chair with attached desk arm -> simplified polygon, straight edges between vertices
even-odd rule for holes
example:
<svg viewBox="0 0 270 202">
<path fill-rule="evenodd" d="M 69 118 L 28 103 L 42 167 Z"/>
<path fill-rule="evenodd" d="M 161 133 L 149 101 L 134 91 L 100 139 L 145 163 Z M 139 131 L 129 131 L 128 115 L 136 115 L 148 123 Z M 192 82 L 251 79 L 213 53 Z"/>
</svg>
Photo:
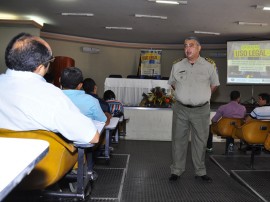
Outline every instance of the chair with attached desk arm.
<svg viewBox="0 0 270 202">
<path fill-rule="evenodd" d="M 105 159 L 107 165 L 108 164 L 110 163 L 110 147 L 112 135 L 114 132 L 115 136 L 115 138 L 118 142 L 119 134 L 118 130 L 119 118 L 117 117 L 112 117 L 110 121 L 110 124 L 104 127 L 105 133 L 105 142 L 104 155 L 96 157 L 98 158 Z"/>
<path fill-rule="evenodd" d="M 243 122 L 243 119 L 237 118 L 230 118 L 222 117 L 217 123 L 213 123 L 211 126 L 211 131 L 212 133 L 222 137 L 232 137 L 235 126 L 241 126 Z"/>
<path fill-rule="evenodd" d="M 83 199 L 90 194 L 91 187 L 89 182 L 90 177 L 87 173 L 87 165 L 84 158 L 85 153 L 84 151 L 86 148 L 93 147 L 93 144 L 85 144 L 66 142 L 61 136 L 51 132 L 43 130 L 25 131 L 15 131 L 4 129 L 0 129 L 0 137 L 12 138 L 16 138 L 39 139 L 47 141 L 50 145 L 48 154 L 39 162 L 31 173 L 26 177 L 22 181 L 17 187 L 16 191 L 21 191 L 17 193 L 23 193 L 27 190 L 39 190 L 37 193 L 43 196 L 55 197 L 62 198 L 74 198 Z M 64 180 L 73 181 L 71 182 L 77 181 L 77 190 L 74 192 L 68 191 L 64 191 L 60 189 L 61 184 Z M 77 174 L 73 174 L 72 170 L 74 166 L 78 161 L 78 167 Z M 50 187 L 55 187 L 59 185 L 59 191 L 52 190 Z"/>
<path fill-rule="evenodd" d="M 270 129 L 270 121 L 258 120 L 253 120 L 251 121 L 246 123 L 239 127 L 235 127 L 234 133 L 233 134 L 233 138 L 235 139 L 239 139 L 243 141 L 248 145 L 251 146 L 251 151 L 250 166 L 253 170 L 254 166 L 254 157 L 256 149 L 257 148 L 262 148 L 265 142 L 265 141 Z"/>
<path fill-rule="evenodd" d="M 264 143 L 264 147 L 266 150 L 270 151 L 270 134 L 269 132 L 266 138 Z"/>
<path fill-rule="evenodd" d="M 212 123 L 211 126 L 211 130 L 212 134 L 216 134 L 216 135 L 221 137 L 224 138 L 232 138 L 233 133 L 235 129 L 235 126 L 241 126 L 243 123 L 243 119 L 237 118 L 229 118 L 223 117 L 216 123 Z M 225 152 L 226 154 L 226 149 L 228 148 L 225 148 Z"/>
<path fill-rule="evenodd" d="M 124 117 L 124 115 L 120 117 L 119 122 L 119 126 L 118 130 L 119 132 L 119 136 L 126 136 L 126 125 L 129 120 L 129 117 Z"/>
</svg>

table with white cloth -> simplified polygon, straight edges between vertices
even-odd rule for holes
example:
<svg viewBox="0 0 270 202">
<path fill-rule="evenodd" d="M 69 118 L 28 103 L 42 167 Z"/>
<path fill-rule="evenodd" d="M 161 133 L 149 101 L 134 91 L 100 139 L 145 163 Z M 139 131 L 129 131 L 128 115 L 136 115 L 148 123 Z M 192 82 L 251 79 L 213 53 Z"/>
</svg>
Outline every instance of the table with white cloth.
<svg viewBox="0 0 270 202">
<path fill-rule="evenodd" d="M 49 144 L 47 141 L 34 139 L 10 138 L 0 138 L 0 159 L 1 163 L 0 170 L 0 201 L 2 201 L 12 190 L 14 188 L 20 183 L 22 179 L 32 171 L 37 163 L 46 155 L 49 149 Z"/>
<path fill-rule="evenodd" d="M 127 125 L 125 139 L 132 140 L 142 140 L 165 141 L 171 141 L 172 127 L 173 112 L 171 108 L 159 108 L 137 107 L 124 107 L 125 115 L 130 118 L 130 119 Z M 213 140 L 215 142 L 224 141 L 214 135 Z M 211 110 L 209 124 L 211 124 L 211 118 L 214 116 L 215 112 Z"/>
<path fill-rule="evenodd" d="M 111 90 L 115 93 L 116 97 L 117 100 L 121 101 L 124 105 L 129 106 L 138 106 L 143 97 L 142 96 L 143 93 L 150 93 L 151 88 L 160 87 L 166 89 L 166 93 L 170 93 L 171 91 L 171 86 L 167 84 L 168 80 L 162 80 L 142 79 L 138 79 L 116 78 L 106 78 L 104 87 L 105 91 L 107 90 Z"/>
</svg>

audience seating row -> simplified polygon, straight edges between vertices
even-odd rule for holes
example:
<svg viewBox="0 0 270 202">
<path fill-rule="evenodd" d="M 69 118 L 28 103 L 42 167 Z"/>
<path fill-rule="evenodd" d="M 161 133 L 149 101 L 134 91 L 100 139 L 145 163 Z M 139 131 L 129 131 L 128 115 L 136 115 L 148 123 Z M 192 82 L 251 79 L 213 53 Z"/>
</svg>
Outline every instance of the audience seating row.
<svg viewBox="0 0 270 202">
<path fill-rule="evenodd" d="M 105 159 L 107 164 L 109 164 L 110 158 L 110 150 L 112 135 L 115 135 L 118 139 L 119 134 L 118 130 L 119 118 L 117 117 L 112 117 L 109 125 L 105 126 L 105 130 L 102 135 L 102 136 L 106 136 L 100 138 L 106 141 L 102 141 L 103 143 L 105 142 L 105 145 L 103 155 L 102 153 L 95 157 L 98 158 Z M 101 148 L 97 148 L 98 151 Z"/>
<path fill-rule="evenodd" d="M 39 162 L 31 173 L 23 179 L 21 183 L 16 187 L 15 192 L 25 195 L 26 191 L 36 192 L 39 195 L 45 197 L 70 198 L 84 200 L 90 195 L 93 176 L 91 176 L 93 172 L 93 150 L 94 144 L 87 144 L 75 142 L 69 142 L 59 134 L 56 134 L 52 132 L 42 130 L 28 131 L 13 131 L 4 129 L 0 129 L 0 137 L 19 138 L 23 138 L 40 139 L 49 142 L 49 153 Z M 104 131 L 106 137 L 105 150 L 105 154 L 104 158 L 108 161 L 110 160 L 110 151 L 109 147 L 111 142 L 111 135 L 115 133 L 118 141 L 118 130 L 119 118 L 113 117 L 111 120 L 109 125 L 104 127 L 104 123 L 95 123 L 101 135 Z M 75 182 L 76 184 L 76 189 L 74 190 L 65 188 L 69 185 Z"/>
<path fill-rule="evenodd" d="M 249 122 L 245 123 L 243 119 L 229 118 L 222 118 L 217 122 L 219 123 L 213 124 L 211 125 L 211 129 L 212 133 L 222 137 L 224 138 L 231 137 L 235 139 L 239 139 L 249 146 L 251 147 L 251 152 L 250 165 L 253 170 L 254 166 L 254 156 L 257 148 L 262 149 L 263 147 L 268 150 L 270 150 L 270 121 L 268 120 L 253 120 Z"/>
<path fill-rule="evenodd" d="M 31 173 L 25 178 L 21 182 L 16 189 L 19 190 L 45 190 L 47 191 L 42 192 L 42 195 L 49 196 L 74 197 L 75 198 L 84 199 L 86 195 L 86 189 L 88 178 L 86 170 L 87 170 L 84 163 L 84 148 L 92 147 L 92 144 L 80 145 L 73 144 L 66 141 L 58 135 L 52 132 L 42 130 L 30 131 L 13 131 L 4 129 L 0 129 L 0 137 L 17 138 L 23 138 L 40 139 L 49 142 L 49 151 L 47 155 L 39 162 Z M 77 188 L 76 193 L 64 192 L 59 188 L 52 191 L 47 190 L 46 188 L 56 184 L 62 180 L 70 172 L 78 161 L 78 174 L 76 175 L 70 173 L 69 177 L 70 181 L 77 181 Z"/>
<path fill-rule="evenodd" d="M 103 134 L 101 135 L 106 136 L 101 138 L 106 140 L 103 142 L 105 142 L 104 152 L 99 152 L 98 153 L 99 155 L 96 158 L 103 158 L 105 159 L 107 164 L 109 164 L 110 159 L 110 155 L 111 151 L 110 149 L 112 145 L 112 143 L 117 144 L 119 143 L 119 136 L 125 136 L 126 134 L 126 122 L 130 119 L 128 118 L 124 118 L 124 116 L 119 117 L 121 118 L 116 117 L 112 117 L 108 126 L 105 126 L 105 130 Z M 99 154 L 101 154 L 103 153 L 103 155 L 101 155 Z M 96 149 L 99 150 L 99 148 Z"/>
<path fill-rule="evenodd" d="M 127 75 L 127 78 L 134 79 L 140 79 L 141 77 L 137 75 Z M 109 78 L 123 78 L 122 75 L 118 75 L 114 74 L 115 75 L 109 75 Z M 145 79 L 157 79 L 155 77 L 147 76 L 142 77 Z M 162 77 L 159 79 L 163 80 L 167 80 L 170 78 L 168 77 Z"/>
</svg>

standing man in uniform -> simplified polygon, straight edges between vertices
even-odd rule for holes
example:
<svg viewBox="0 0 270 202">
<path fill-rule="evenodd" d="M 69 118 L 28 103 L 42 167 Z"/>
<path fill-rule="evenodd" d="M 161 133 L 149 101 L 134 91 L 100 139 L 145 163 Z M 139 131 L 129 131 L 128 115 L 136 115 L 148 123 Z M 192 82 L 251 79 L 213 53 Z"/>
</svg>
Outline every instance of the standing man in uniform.
<svg viewBox="0 0 270 202">
<path fill-rule="evenodd" d="M 199 40 L 195 37 L 190 37 L 184 40 L 184 50 L 186 58 L 178 62 L 173 65 L 170 77 L 168 83 L 175 91 L 176 102 L 173 108 L 172 139 L 172 160 L 170 181 L 176 181 L 182 174 L 185 170 L 187 152 L 188 146 L 189 136 L 191 133 L 191 148 L 193 164 L 195 169 L 195 178 L 207 182 L 211 183 L 212 179 L 207 175 L 205 165 L 205 155 L 206 147 L 209 131 L 210 107 L 210 99 L 211 95 L 216 89 L 220 85 L 216 69 L 213 65 L 204 58 L 200 57 L 201 46 Z"/>
</svg>

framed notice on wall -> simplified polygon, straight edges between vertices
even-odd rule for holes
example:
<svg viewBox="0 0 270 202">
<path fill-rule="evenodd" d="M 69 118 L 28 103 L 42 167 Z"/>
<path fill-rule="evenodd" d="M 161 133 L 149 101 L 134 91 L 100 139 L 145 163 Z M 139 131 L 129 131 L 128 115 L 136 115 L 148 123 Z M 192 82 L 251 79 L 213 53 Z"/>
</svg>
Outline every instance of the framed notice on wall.
<svg viewBox="0 0 270 202">
<path fill-rule="evenodd" d="M 141 78 L 153 78 L 160 79 L 161 75 L 161 50 L 141 50 L 141 54 L 140 59 L 141 62 L 140 67 L 140 72 Z"/>
</svg>

